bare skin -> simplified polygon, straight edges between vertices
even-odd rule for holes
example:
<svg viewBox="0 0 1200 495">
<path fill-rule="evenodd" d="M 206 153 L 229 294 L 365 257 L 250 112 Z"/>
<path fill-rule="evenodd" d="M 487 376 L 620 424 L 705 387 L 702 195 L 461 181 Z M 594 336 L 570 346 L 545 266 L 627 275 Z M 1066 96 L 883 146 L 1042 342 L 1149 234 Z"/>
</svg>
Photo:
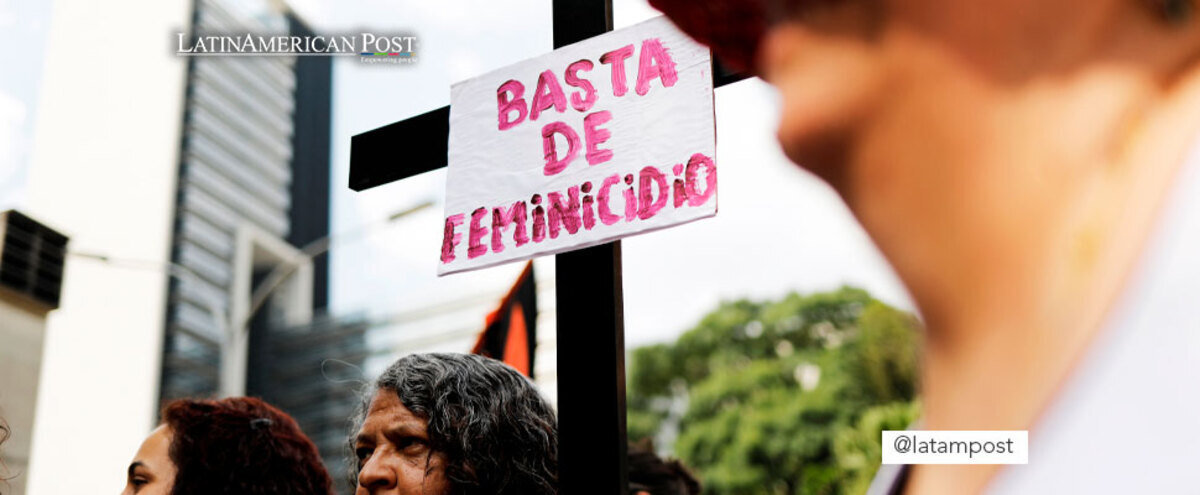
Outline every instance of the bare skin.
<svg viewBox="0 0 1200 495">
<path fill-rule="evenodd" d="M 152 432 L 143 442 L 127 470 L 127 484 L 121 495 L 166 495 L 172 492 L 177 469 L 169 456 L 169 451 L 172 438 L 170 430 L 166 425 L 161 425 Z"/>
<path fill-rule="evenodd" d="M 1094 0 L 959 2 L 926 0 L 880 3 L 845 2 L 771 30 L 759 51 L 759 67 L 784 98 L 778 137 L 789 157 L 833 185 L 905 282 L 928 325 L 922 374 L 924 429 L 1032 429 L 1104 320 L 1155 224 L 1161 201 L 1200 127 L 1200 21 L 1173 28 L 1153 17 L 1140 1 Z M 915 466 L 907 488 L 910 494 L 976 493 L 999 471 L 997 466 Z"/>
<path fill-rule="evenodd" d="M 357 495 L 444 495 L 449 493 L 450 484 L 444 475 L 445 455 L 431 449 L 427 432 L 427 420 L 418 417 L 405 407 L 396 393 L 390 390 L 378 390 L 370 405 L 367 416 L 355 440 L 355 450 L 359 465 Z"/>
</svg>

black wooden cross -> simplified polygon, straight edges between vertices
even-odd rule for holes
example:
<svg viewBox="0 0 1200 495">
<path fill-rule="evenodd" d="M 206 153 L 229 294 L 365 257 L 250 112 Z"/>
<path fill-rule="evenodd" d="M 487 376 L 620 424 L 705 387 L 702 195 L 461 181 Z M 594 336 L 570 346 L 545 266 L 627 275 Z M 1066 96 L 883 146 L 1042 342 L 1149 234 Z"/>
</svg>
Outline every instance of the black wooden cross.
<svg viewBox="0 0 1200 495">
<path fill-rule="evenodd" d="M 627 494 L 623 306 L 620 240 L 606 244 L 556 255 L 556 277 L 560 493 L 569 494 Z M 352 137 L 349 188 L 360 191 L 447 166 L 450 110 L 447 106 Z M 553 0 L 553 47 L 562 47 L 612 30 L 612 0 Z M 746 78 L 714 64 L 714 88 Z M 394 144 L 406 142 L 405 156 L 398 160 Z"/>
</svg>

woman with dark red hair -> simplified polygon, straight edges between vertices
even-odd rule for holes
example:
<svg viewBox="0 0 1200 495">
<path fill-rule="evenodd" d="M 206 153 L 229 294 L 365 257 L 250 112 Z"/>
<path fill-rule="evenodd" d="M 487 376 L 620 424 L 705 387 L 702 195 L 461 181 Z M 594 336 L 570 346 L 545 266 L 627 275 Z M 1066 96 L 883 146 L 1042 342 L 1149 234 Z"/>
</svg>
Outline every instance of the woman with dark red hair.
<svg viewBox="0 0 1200 495">
<path fill-rule="evenodd" d="M 128 469 L 127 482 L 123 495 L 254 494 L 314 494 L 327 495 L 331 493 L 331 479 L 322 463 L 315 445 L 306 437 L 292 418 L 276 408 L 256 398 L 239 397 L 216 400 L 176 400 L 167 405 L 162 412 L 163 423 L 145 440 Z"/>
</svg>

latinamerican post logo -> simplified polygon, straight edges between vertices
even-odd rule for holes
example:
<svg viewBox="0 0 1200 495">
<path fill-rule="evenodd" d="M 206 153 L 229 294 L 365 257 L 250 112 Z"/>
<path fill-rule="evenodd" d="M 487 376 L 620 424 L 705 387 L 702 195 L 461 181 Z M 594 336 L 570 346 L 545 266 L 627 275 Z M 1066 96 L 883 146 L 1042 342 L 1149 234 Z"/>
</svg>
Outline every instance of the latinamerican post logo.
<svg viewBox="0 0 1200 495">
<path fill-rule="evenodd" d="M 391 34 L 361 33 L 345 35 L 291 35 L 244 33 L 176 33 L 176 46 L 175 55 L 188 57 L 203 56 L 350 56 L 359 57 L 361 62 L 372 64 L 411 64 L 417 61 L 418 37 L 411 34 Z"/>
</svg>

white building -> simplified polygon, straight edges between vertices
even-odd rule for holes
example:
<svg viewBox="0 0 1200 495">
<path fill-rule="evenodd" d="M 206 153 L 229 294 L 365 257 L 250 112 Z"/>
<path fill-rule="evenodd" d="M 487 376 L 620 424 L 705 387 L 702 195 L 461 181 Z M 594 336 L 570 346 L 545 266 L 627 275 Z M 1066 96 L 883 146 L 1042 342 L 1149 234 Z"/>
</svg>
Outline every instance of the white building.
<svg viewBox="0 0 1200 495">
<path fill-rule="evenodd" d="M 62 278 L 63 257 L 66 250 L 67 238 L 17 211 L 0 212 L 0 418 L 7 426 L 9 437 L 0 447 L 0 478 L 7 480 L 4 492 L 10 495 L 24 495 L 31 447 L 47 313 L 58 307 Z"/>
<path fill-rule="evenodd" d="M 167 37 L 171 30 L 187 25 L 190 13 L 188 2 L 155 0 L 102 2 L 56 0 L 53 8 L 27 187 L 28 212 L 72 238 L 72 250 L 164 265 L 169 259 L 186 63 L 171 56 Z M 48 317 L 28 488 L 30 494 L 118 492 L 123 485 L 127 464 L 155 420 L 168 274 L 163 270 L 139 269 L 68 257 L 60 310 Z M 147 40 L 162 40 L 159 47 L 147 45 Z"/>
<path fill-rule="evenodd" d="M 31 495 L 116 492 L 124 486 L 126 466 L 155 422 L 162 399 L 217 395 L 224 332 L 247 317 L 253 278 L 284 262 L 297 264 L 298 276 L 279 290 L 271 306 L 291 324 L 303 324 L 324 301 L 325 279 L 294 247 L 328 235 L 328 61 L 297 62 L 294 57 L 230 58 L 174 56 L 177 34 L 196 29 L 286 33 L 299 22 L 278 3 L 213 0 L 121 0 L 99 3 L 80 0 L 54 1 L 25 202 L 29 212 L 72 239 L 60 309 L 48 317 L 28 486 Z M 242 377 L 234 392 L 245 389 L 246 365 L 231 369 Z M 301 88 L 301 70 L 317 82 Z M 293 203 L 291 196 L 311 191 L 313 196 Z M 298 94 L 303 90 L 310 105 L 302 111 Z M 318 218 L 313 224 L 297 224 L 295 217 Z M 292 119 L 302 116 L 310 124 L 302 130 Z M 314 173 L 297 178 L 297 166 Z M 248 339 L 236 340 L 244 353 Z"/>
</svg>

